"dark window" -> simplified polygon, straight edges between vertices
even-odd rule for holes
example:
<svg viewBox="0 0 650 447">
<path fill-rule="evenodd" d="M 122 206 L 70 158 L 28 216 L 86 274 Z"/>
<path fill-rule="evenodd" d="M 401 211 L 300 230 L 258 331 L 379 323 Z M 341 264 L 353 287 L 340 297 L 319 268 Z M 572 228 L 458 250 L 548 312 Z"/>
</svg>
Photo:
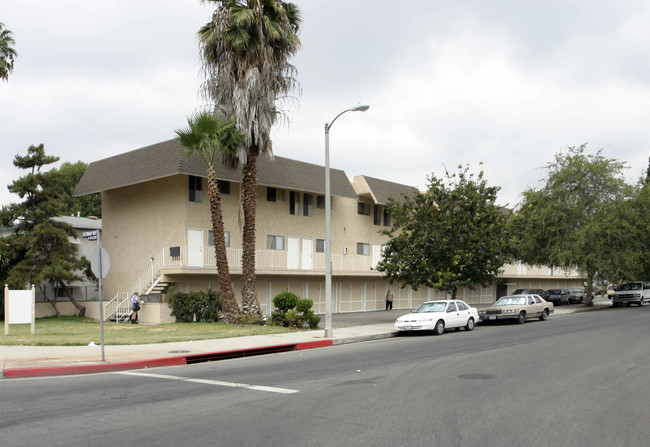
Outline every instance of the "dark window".
<svg viewBox="0 0 650 447">
<path fill-rule="evenodd" d="M 307 193 L 303 193 L 303 215 L 308 217 L 312 217 L 313 215 L 313 199 L 312 195 Z"/>
<path fill-rule="evenodd" d="M 370 204 L 359 202 L 358 205 L 358 214 L 365 215 L 370 215 Z"/>
<path fill-rule="evenodd" d="M 284 250 L 284 236 L 271 235 L 267 235 L 267 249 L 280 250 Z"/>
<path fill-rule="evenodd" d="M 387 207 L 384 207 L 383 212 L 383 225 L 386 226 L 391 226 L 390 212 L 389 211 Z"/>
<path fill-rule="evenodd" d="M 321 253 L 325 252 L 325 240 L 323 239 L 316 239 L 316 252 Z"/>
<path fill-rule="evenodd" d="M 202 202 L 202 178 L 195 176 L 189 176 L 189 202 L 200 203 Z"/>
<path fill-rule="evenodd" d="M 219 191 L 221 195 L 230 195 L 230 183 L 229 181 L 221 180 L 217 180 L 217 186 Z"/>
<path fill-rule="evenodd" d="M 294 191 L 290 191 L 290 197 L 289 202 L 290 214 L 295 215 L 299 215 L 300 211 L 299 193 Z"/>
<path fill-rule="evenodd" d="M 214 246 L 214 235 L 213 230 L 209 230 L 208 233 L 208 245 L 210 246 Z M 229 230 L 224 232 L 225 239 L 225 243 L 226 247 L 230 247 L 230 234 Z"/>
<path fill-rule="evenodd" d="M 326 205 L 325 204 L 325 196 L 318 195 L 317 198 L 317 208 L 320 209 L 325 209 Z"/>
<path fill-rule="evenodd" d="M 276 188 L 268 187 L 267 188 L 267 201 L 272 202 L 276 202 Z"/>
<path fill-rule="evenodd" d="M 366 243 L 357 243 L 357 254 L 360 255 L 369 255 L 370 253 L 370 244 Z"/>
<path fill-rule="evenodd" d="M 378 205 L 374 205 L 374 209 L 373 222 L 374 225 L 381 225 L 381 207 Z"/>
</svg>

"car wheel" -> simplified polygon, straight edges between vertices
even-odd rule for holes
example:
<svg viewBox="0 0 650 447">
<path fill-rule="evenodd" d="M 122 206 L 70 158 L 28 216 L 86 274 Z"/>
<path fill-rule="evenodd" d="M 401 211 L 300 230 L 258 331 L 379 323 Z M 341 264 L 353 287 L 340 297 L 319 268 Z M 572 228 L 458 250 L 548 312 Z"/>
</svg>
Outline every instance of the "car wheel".
<svg viewBox="0 0 650 447">
<path fill-rule="evenodd" d="M 639 307 L 643 306 L 644 302 L 644 301 L 645 300 L 641 299 L 638 305 L 639 305 Z"/>
<path fill-rule="evenodd" d="M 544 321 L 548 319 L 548 309 L 544 309 L 542 313 L 539 318 L 542 321 Z"/>
<path fill-rule="evenodd" d="M 445 326 L 445 324 L 443 320 L 438 320 L 434 328 L 434 334 L 436 335 L 440 335 L 444 332 Z"/>
<path fill-rule="evenodd" d="M 465 326 L 465 330 L 467 331 L 471 331 L 474 329 L 475 325 L 474 319 L 471 316 L 468 320 L 466 325 Z"/>
<path fill-rule="evenodd" d="M 525 312 L 521 311 L 517 317 L 517 320 L 516 320 L 518 324 L 522 324 L 526 321 Z"/>
</svg>

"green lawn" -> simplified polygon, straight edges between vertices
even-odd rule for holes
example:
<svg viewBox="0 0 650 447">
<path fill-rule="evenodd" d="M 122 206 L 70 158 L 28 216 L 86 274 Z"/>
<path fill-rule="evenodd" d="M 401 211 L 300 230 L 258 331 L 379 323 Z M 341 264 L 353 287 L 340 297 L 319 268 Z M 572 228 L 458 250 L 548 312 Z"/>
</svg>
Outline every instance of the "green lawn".
<svg viewBox="0 0 650 447">
<path fill-rule="evenodd" d="M 112 322 L 106 322 L 104 326 L 104 341 L 105 345 L 147 344 L 238 337 L 244 336 L 283 333 L 295 331 L 295 329 L 275 326 L 237 326 L 224 323 L 176 323 L 153 325 L 133 325 L 126 323 L 117 324 Z M 69 316 L 38 318 L 35 323 L 35 335 L 30 334 L 31 324 L 13 324 L 9 326 L 9 336 L 4 336 L 4 322 L 0 322 L 2 329 L 0 337 L 0 345 L 47 346 L 82 346 L 93 342 L 99 345 L 101 341 L 100 323 L 90 318 L 84 318 Z"/>
</svg>

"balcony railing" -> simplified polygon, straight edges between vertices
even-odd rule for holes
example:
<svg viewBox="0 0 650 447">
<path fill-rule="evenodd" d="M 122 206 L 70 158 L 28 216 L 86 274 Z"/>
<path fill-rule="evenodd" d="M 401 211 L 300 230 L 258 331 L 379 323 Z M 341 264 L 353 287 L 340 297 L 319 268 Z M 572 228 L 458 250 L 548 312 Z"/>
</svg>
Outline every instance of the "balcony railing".
<svg viewBox="0 0 650 447">
<path fill-rule="evenodd" d="M 256 271 L 311 271 L 325 273 L 325 253 L 309 253 L 297 252 L 291 253 L 287 251 L 273 250 L 256 250 Z M 213 246 L 201 247 L 193 247 L 182 246 L 163 249 L 154 262 L 158 268 L 216 268 L 215 250 Z M 338 255 L 332 254 L 332 272 L 372 272 L 375 266 L 371 256 L 357 255 Z M 241 263 L 242 249 L 228 248 L 227 254 L 230 271 L 235 272 L 241 271 L 242 267 Z"/>
</svg>

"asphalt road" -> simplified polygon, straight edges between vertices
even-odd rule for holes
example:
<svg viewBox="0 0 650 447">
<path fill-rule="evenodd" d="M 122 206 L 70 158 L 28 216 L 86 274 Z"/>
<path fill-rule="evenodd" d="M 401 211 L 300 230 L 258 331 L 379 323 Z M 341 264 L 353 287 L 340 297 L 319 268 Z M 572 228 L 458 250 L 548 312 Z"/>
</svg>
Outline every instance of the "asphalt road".
<svg viewBox="0 0 650 447">
<path fill-rule="evenodd" d="M 552 317 L 546 322 L 530 321 L 523 325 L 501 324 L 436 336 L 412 334 L 397 338 L 303 351 L 185 366 L 83 376 L 0 381 L 0 445 L 5 446 L 205 446 L 557 446 L 648 446 L 650 431 L 650 305 Z"/>
</svg>

